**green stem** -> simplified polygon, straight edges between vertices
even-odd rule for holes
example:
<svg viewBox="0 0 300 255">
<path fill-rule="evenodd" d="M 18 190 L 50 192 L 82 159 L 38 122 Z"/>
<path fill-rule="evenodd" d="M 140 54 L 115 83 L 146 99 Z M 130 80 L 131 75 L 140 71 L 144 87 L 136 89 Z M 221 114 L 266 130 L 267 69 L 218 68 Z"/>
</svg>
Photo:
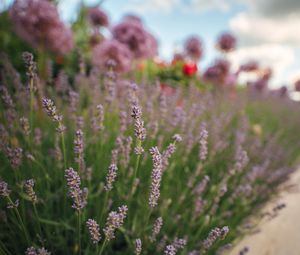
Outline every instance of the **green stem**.
<svg viewBox="0 0 300 255">
<path fill-rule="evenodd" d="M 81 254 L 81 213 L 82 212 L 78 211 L 78 216 L 77 214 L 78 218 L 77 216 L 78 219 L 77 224 L 78 240 L 79 251 L 78 252 L 79 255 Z"/>
<path fill-rule="evenodd" d="M 104 200 L 103 207 L 100 218 L 100 223 L 101 225 L 102 221 L 105 211 L 107 204 L 108 197 L 108 193 L 107 190 L 105 196 Z"/>
<path fill-rule="evenodd" d="M 98 255 L 102 255 L 104 249 L 107 242 L 107 238 L 106 237 L 101 247 L 100 251 Z"/>
<path fill-rule="evenodd" d="M 66 153 L 66 149 L 65 142 L 64 133 L 61 133 L 61 140 L 63 153 L 64 161 L 64 168 L 67 169 L 67 162 Z"/>
<path fill-rule="evenodd" d="M 34 212 L 37 219 L 38 224 L 38 228 L 39 234 L 42 240 L 42 232 L 40 223 L 38 214 L 35 203 L 33 203 Z"/>
<path fill-rule="evenodd" d="M 30 240 L 27 232 L 21 217 L 19 212 L 17 208 L 15 206 L 14 209 L 15 212 L 19 222 L 24 233 L 25 237 L 26 240 L 28 245 L 30 245 Z M 13 202 L 9 196 L 7 198 L 9 202 L 9 203 L 13 204 Z"/>
<path fill-rule="evenodd" d="M 33 126 L 33 104 L 34 100 L 33 85 L 33 78 L 31 78 L 30 81 L 30 89 L 29 87 L 30 91 L 30 131 L 31 129 L 30 136 L 30 148 L 32 144 L 32 137 L 34 129 Z"/>
</svg>

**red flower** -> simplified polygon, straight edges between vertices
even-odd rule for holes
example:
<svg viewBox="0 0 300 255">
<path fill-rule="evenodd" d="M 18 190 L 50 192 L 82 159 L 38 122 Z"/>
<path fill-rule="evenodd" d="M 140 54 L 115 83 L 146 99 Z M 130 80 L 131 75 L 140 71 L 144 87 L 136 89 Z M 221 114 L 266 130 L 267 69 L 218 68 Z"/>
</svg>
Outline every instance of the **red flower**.
<svg viewBox="0 0 300 255">
<path fill-rule="evenodd" d="M 187 76 L 192 76 L 196 73 L 198 69 L 196 64 L 194 63 L 185 63 L 183 66 L 183 73 Z"/>
</svg>

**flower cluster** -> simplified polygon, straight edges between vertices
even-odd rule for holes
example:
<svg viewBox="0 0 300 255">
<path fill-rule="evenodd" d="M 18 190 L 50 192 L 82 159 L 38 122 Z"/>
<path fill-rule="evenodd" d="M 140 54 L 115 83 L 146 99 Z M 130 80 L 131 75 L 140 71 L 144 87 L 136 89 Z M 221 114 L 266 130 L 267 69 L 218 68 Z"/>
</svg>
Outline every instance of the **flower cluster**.
<svg viewBox="0 0 300 255">
<path fill-rule="evenodd" d="M 100 241 L 101 237 L 99 226 L 96 221 L 92 219 L 88 219 L 86 223 L 86 225 L 89 231 L 90 235 L 90 237 L 93 243 L 96 244 Z"/>
<path fill-rule="evenodd" d="M 115 238 L 115 237 L 114 233 L 116 229 L 120 228 L 123 224 L 127 214 L 128 209 L 127 206 L 124 205 L 118 208 L 118 212 L 114 211 L 110 212 L 107 219 L 106 223 L 106 227 L 104 230 L 105 235 L 107 240 L 110 240 Z"/>
<path fill-rule="evenodd" d="M 72 208 L 76 209 L 78 211 L 82 210 L 86 205 L 87 203 L 87 197 L 88 193 L 87 188 L 84 188 L 82 191 L 80 188 L 81 182 L 80 178 L 78 174 L 73 168 L 70 168 L 65 170 L 65 176 L 69 190 L 69 195 L 73 200 Z"/>
<path fill-rule="evenodd" d="M 32 203 L 36 203 L 37 201 L 37 197 L 35 192 L 33 188 L 34 188 L 35 182 L 33 179 L 28 179 L 30 180 L 26 180 L 24 184 L 24 188 L 26 193 L 29 197 L 32 202 Z"/>
<path fill-rule="evenodd" d="M 188 56 L 192 59 L 196 61 L 196 62 L 201 58 L 203 53 L 202 44 L 201 40 L 196 36 L 191 36 L 186 40 L 184 45 L 185 51 L 187 55 Z"/>
<path fill-rule="evenodd" d="M 109 23 L 107 14 L 101 9 L 97 7 L 92 7 L 90 8 L 89 8 L 87 12 L 88 12 L 88 17 L 90 20 L 92 24 L 92 25 L 97 27 L 100 26 L 108 26 Z"/>
<path fill-rule="evenodd" d="M 72 33 L 70 29 L 66 27 L 60 19 L 56 7 L 52 3 L 46 0 L 16 0 L 9 11 L 16 33 L 28 43 L 32 46 L 38 48 L 42 47 L 43 48 L 58 54 L 64 54 L 70 51 L 73 47 L 73 42 Z"/>
</svg>

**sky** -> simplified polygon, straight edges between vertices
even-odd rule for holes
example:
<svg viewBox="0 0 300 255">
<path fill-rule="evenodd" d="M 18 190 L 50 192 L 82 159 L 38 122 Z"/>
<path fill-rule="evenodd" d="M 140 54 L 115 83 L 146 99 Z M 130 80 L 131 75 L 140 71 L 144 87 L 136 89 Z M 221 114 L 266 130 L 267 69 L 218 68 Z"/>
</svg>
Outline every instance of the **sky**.
<svg viewBox="0 0 300 255">
<path fill-rule="evenodd" d="M 124 15 L 128 13 L 138 14 L 142 17 L 146 26 L 158 39 L 160 56 L 166 60 L 170 59 L 174 52 L 180 50 L 185 38 L 191 35 L 198 35 L 203 41 L 205 53 L 204 58 L 200 63 L 200 71 L 213 62 L 215 58 L 221 57 L 215 48 L 215 40 L 221 32 L 230 31 L 237 37 L 238 43 L 237 50 L 229 54 L 228 58 L 233 62 L 233 68 L 250 60 L 257 60 L 263 67 L 272 67 L 274 74 L 271 83 L 272 88 L 284 85 L 292 85 L 295 80 L 300 77 L 300 0 L 103 0 L 101 6 L 108 14 L 112 24 L 119 22 Z M 60 0 L 59 11 L 64 20 L 72 20 L 76 13 L 76 7 L 81 0 Z M 98 3 L 102 0 L 84 0 L 85 3 L 92 6 Z M 12 1 L 10 0 L 0 0 L 0 1 Z"/>
</svg>

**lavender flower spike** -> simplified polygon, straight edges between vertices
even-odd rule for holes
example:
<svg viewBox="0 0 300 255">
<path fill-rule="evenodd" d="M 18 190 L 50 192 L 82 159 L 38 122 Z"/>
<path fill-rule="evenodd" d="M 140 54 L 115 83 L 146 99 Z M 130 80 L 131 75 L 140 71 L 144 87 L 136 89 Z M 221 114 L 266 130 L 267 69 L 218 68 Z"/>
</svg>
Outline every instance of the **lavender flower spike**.
<svg viewBox="0 0 300 255">
<path fill-rule="evenodd" d="M 165 250 L 164 253 L 166 255 L 175 255 L 176 253 L 176 248 L 172 245 L 167 245 Z"/>
<path fill-rule="evenodd" d="M 4 197 L 8 197 L 11 191 L 8 189 L 8 184 L 4 181 L 0 181 L 0 196 Z"/>
<path fill-rule="evenodd" d="M 115 237 L 114 233 L 116 229 L 120 228 L 123 224 L 127 214 L 128 209 L 127 206 L 124 205 L 118 208 L 118 212 L 114 211 L 110 212 L 108 218 L 107 217 L 106 227 L 104 230 L 104 231 L 106 238 L 108 241 L 115 238 Z"/>
<path fill-rule="evenodd" d="M 32 179 L 30 179 L 25 181 L 24 188 L 26 193 L 29 197 L 31 201 L 35 204 L 37 201 L 37 197 L 35 192 L 33 188 L 35 184 L 35 181 Z"/>
<path fill-rule="evenodd" d="M 159 218 L 157 218 L 153 226 L 152 233 L 151 238 L 150 236 L 150 241 L 153 242 L 156 240 L 156 237 L 159 233 L 163 224 L 163 220 L 160 216 Z"/>
<path fill-rule="evenodd" d="M 100 230 L 99 231 L 99 226 L 96 221 L 92 219 L 88 219 L 86 223 L 88 229 L 90 234 L 90 237 L 93 243 L 96 244 L 100 241 L 101 237 Z"/>
<path fill-rule="evenodd" d="M 106 177 L 106 183 L 104 187 L 105 190 L 108 191 L 112 190 L 113 186 L 111 185 L 114 183 L 117 176 L 117 171 L 118 169 L 116 165 L 115 164 L 111 164 L 109 167 L 109 169 L 108 173 Z"/>
<path fill-rule="evenodd" d="M 81 181 L 79 176 L 77 172 L 72 168 L 70 168 L 65 170 L 65 177 L 67 181 L 67 184 L 69 188 L 69 196 L 73 199 L 73 203 L 72 208 L 73 208 L 79 211 L 85 207 L 87 203 L 87 188 L 84 188 L 82 191 L 80 188 Z"/>
<path fill-rule="evenodd" d="M 153 168 L 151 176 L 151 190 L 149 200 L 149 205 L 152 209 L 153 208 L 157 205 L 157 202 L 160 196 L 160 186 L 162 175 L 162 157 L 157 147 L 154 147 L 150 149 L 150 153 L 152 157 L 153 164 Z"/>
<path fill-rule="evenodd" d="M 206 124 L 203 123 L 201 126 L 199 142 L 199 147 L 200 145 L 199 152 L 199 157 L 202 161 L 206 159 L 207 157 L 208 152 L 207 145 L 208 133 L 206 128 Z"/>
<path fill-rule="evenodd" d="M 140 255 L 142 250 L 142 244 L 141 239 L 136 239 L 135 242 L 135 253 L 136 255 Z"/>
</svg>

